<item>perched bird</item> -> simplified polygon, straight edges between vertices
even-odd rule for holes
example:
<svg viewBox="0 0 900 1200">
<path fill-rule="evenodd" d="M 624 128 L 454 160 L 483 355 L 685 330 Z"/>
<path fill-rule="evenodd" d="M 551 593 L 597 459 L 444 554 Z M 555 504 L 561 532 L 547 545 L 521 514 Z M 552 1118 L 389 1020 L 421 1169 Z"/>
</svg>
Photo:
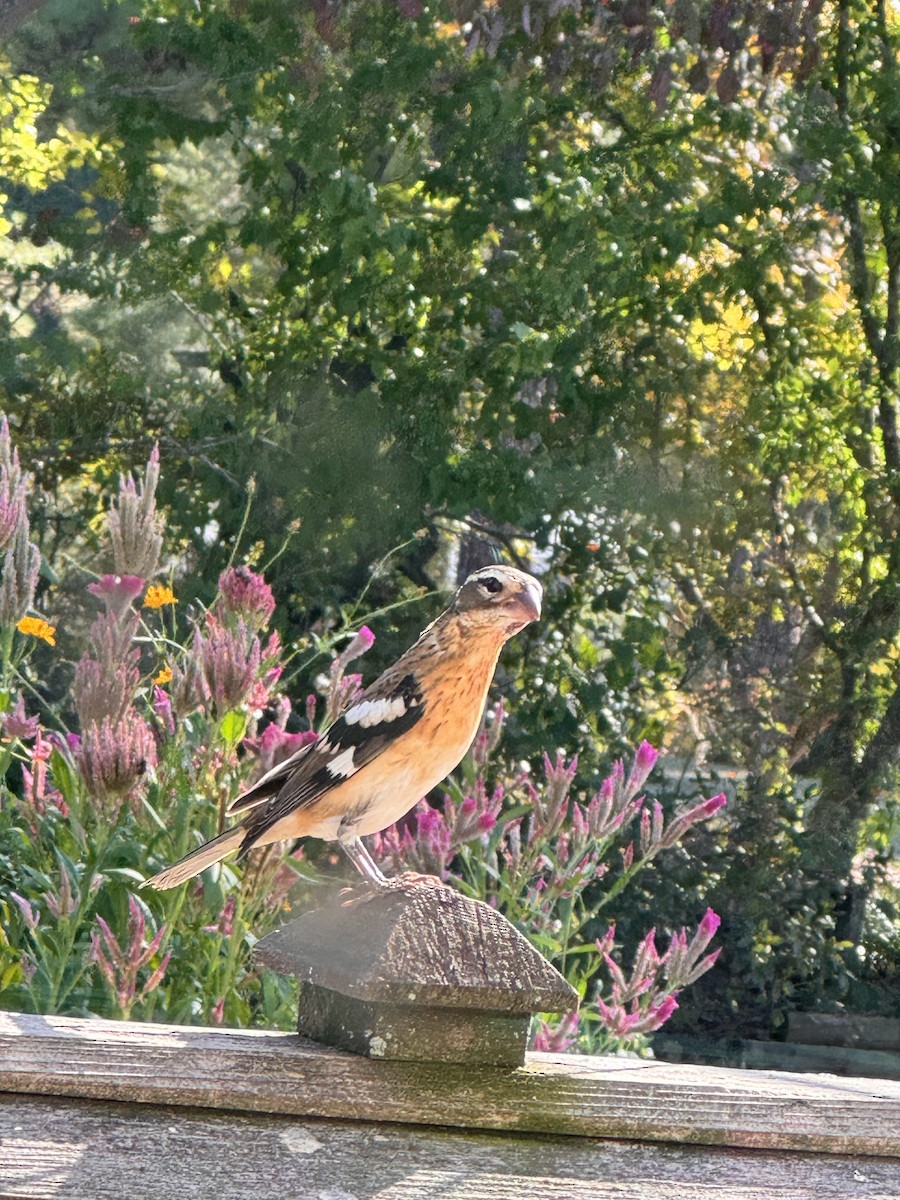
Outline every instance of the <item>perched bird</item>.
<svg viewBox="0 0 900 1200">
<path fill-rule="evenodd" d="M 147 882 L 158 889 L 172 888 L 237 850 L 240 859 L 256 846 L 307 836 L 338 841 L 362 875 L 379 886 L 388 883 L 360 838 L 383 829 L 399 819 L 459 764 L 475 737 L 501 649 L 507 640 L 541 615 L 542 588 L 538 581 L 519 569 L 498 565 L 475 570 L 458 590 L 449 608 L 422 632 L 415 644 L 362 693 L 316 740 L 267 773 L 231 804 L 230 812 L 251 811 L 238 823 Z"/>
</svg>

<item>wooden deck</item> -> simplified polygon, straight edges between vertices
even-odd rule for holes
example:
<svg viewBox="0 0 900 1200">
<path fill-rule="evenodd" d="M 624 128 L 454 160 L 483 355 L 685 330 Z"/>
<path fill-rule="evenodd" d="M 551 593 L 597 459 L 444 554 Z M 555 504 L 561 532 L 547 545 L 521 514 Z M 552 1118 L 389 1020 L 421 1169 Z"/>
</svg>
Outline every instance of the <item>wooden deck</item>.
<svg viewBox="0 0 900 1200">
<path fill-rule="evenodd" d="M 375 1061 L 320 1047 L 284 1033 L 201 1029 L 0 1013 L 0 1200 L 4 1197 L 214 1197 L 218 1200 L 264 1195 L 340 1200 L 491 1200 L 621 1198 L 729 1200 L 827 1200 L 831 1197 L 897 1200 L 900 1195 L 900 1082 L 692 1067 L 647 1061 L 532 1054 L 520 1069 Z"/>
</svg>

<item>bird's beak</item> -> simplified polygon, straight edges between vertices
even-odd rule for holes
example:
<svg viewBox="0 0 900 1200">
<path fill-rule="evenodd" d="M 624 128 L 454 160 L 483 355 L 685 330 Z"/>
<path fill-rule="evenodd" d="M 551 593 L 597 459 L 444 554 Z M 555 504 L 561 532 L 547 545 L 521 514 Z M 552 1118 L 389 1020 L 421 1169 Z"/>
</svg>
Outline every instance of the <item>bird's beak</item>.
<svg viewBox="0 0 900 1200">
<path fill-rule="evenodd" d="M 523 584 L 519 592 L 511 602 L 511 607 L 516 618 L 524 624 L 538 620 L 541 614 L 542 594 L 541 585 L 535 580 L 531 580 Z"/>
</svg>

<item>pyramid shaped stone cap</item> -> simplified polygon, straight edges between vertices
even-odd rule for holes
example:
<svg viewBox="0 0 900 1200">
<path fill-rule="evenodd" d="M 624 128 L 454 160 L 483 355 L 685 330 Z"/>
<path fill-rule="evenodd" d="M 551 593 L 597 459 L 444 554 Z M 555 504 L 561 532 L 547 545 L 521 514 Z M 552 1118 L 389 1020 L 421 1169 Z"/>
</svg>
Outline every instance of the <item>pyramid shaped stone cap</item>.
<svg viewBox="0 0 900 1200">
<path fill-rule="evenodd" d="M 508 920 L 486 904 L 465 897 L 430 877 L 419 877 L 412 884 L 401 881 L 379 891 L 365 886 L 345 891 L 330 904 L 303 915 L 257 943 L 254 954 L 267 967 L 323 988 L 366 1001 L 524 1013 L 573 1011 L 578 1005 L 577 993 Z"/>
</svg>

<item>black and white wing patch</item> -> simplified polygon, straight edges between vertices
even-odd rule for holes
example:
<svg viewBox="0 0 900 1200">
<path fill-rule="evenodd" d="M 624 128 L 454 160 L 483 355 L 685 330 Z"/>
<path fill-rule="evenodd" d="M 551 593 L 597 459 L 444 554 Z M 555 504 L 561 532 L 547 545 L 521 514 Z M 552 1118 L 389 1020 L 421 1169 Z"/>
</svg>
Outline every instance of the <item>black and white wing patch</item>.
<svg viewBox="0 0 900 1200">
<path fill-rule="evenodd" d="M 288 778 L 297 771 L 301 762 L 312 750 L 316 743 L 310 743 L 302 747 L 288 758 L 271 769 L 231 803 L 228 809 L 229 814 L 259 805 L 276 794 Z"/>
<path fill-rule="evenodd" d="M 273 798 L 248 816 L 246 848 L 262 833 L 291 811 L 309 806 L 330 790 L 350 778 L 376 758 L 399 737 L 413 728 L 425 712 L 424 698 L 417 679 L 410 672 L 395 682 L 380 678 L 322 734 L 317 741 L 295 757 L 295 769 L 286 777 L 282 767 L 266 776 L 266 781 L 285 780 Z M 249 792 L 235 803 L 235 809 L 258 803 Z"/>
<path fill-rule="evenodd" d="M 316 744 L 316 757 L 329 780 L 336 782 L 349 778 L 380 754 L 395 739 L 413 728 L 424 712 L 424 701 L 417 681 L 411 673 L 401 679 L 390 691 L 372 695 L 365 693 L 333 723 Z"/>
</svg>

